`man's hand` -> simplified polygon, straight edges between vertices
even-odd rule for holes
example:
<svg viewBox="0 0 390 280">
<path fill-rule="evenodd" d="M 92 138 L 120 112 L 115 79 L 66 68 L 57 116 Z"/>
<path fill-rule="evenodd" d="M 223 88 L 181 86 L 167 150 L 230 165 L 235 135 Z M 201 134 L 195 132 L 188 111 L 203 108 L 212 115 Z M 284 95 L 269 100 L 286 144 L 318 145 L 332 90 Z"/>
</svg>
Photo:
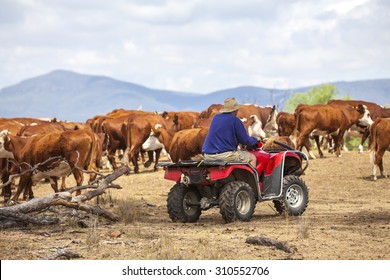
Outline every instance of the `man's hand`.
<svg viewBox="0 0 390 280">
<path fill-rule="evenodd" d="M 259 144 L 258 143 L 260 142 L 261 144 L 261 141 L 260 141 L 256 142 L 255 144 L 250 145 L 246 145 L 246 149 L 250 151 L 257 150 L 259 148 Z"/>
</svg>

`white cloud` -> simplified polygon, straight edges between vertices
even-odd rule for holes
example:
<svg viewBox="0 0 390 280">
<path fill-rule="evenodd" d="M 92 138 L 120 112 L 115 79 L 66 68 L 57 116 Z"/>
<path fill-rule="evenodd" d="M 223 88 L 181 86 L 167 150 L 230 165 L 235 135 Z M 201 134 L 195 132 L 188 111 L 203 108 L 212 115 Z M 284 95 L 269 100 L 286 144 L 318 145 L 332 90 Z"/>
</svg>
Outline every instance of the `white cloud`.
<svg viewBox="0 0 390 280">
<path fill-rule="evenodd" d="M 163 1 L 162 5 L 149 4 L 147 1 L 141 3 L 125 2 L 121 5 L 123 9 L 130 18 L 141 21 L 145 21 L 153 23 L 174 23 L 186 21 L 191 16 L 192 10 L 195 4 L 201 1 L 195 0 L 189 0 L 185 1 L 177 0 L 169 0 L 167 1 Z"/>
<path fill-rule="evenodd" d="M 336 12 L 338 14 L 345 15 L 352 11 L 355 8 L 359 6 L 364 4 L 370 0 L 346 0 L 342 1 L 338 1 L 334 3 L 331 4 L 324 9 Z"/>
<path fill-rule="evenodd" d="M 115 58 L 112 55 L 104 56 L 98 54 L 94 51 L 81 51 L 72 55 L 64 61 L 70 65 L 70 66 L 74 66 L 74 65 L 78 66 L 87 67 L 85 66 L 92 67 L 110 64 L 115 63 L 117 62 Z"/>
<path fill-rule="evenodd" d="M 386 0 L 325 0 L 313 1 L 303 0 L 265 1 L 251 0 L 234 1 L 202 0 L 159 0 L 147 1 L 135 0 L 129 1 L 121 0 L 109 2 L 102 0 L 91 1 L 61 0 L 4 0 L 0 14 L 0 35 L 2 42 L 0 49 L 0 88 L 49 71 L 63 68 L 88 74 L 101 74 L 155 88 L 170 89 L 205 93 L 224 88 L 242 85 L 250 85 L 266 87 L 278 87 L 284 85 L 291 87 L 301 86 L 319 82 L 389 77 L 387 69 L 390 62 L 390 6 Z"/>
<path fill-rule="evenodd" d="M 123 48 L 126 52 L 127 54 L 132 55 L 137 55 L 135 54 L 139 53 L 139 49 L 136 44 L 130 41 L 127 41 L 123 43 Z"/>
</svg>

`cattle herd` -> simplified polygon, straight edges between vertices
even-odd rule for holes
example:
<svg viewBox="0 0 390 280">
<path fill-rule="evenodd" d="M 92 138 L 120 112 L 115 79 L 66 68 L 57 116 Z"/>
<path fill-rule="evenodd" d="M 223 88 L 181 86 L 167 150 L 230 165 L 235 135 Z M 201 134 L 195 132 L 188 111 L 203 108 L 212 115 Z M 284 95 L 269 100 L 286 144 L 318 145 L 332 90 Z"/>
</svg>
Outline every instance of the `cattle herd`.
<svg viewBox="0 0 390 280">
<path fill-rule="evenodd" d="M 54 119 L 50 121 L 28 118 L 0 118 L 0 168 L 4 201 L 16 201 L 22 192 L 25 200 L 33 197 L 32 186 L 43 179 L 48 179 L 54 191 L 59 191 L 57 179 L 62 178 L 61 190 L 65 189 L 65 177 L 72 173 L 78 186 L 82 184 L 86 171 L 98 171 L 102 166 L 102 158 L 105 154 L 114 170 L 118 168 L 118 156 L 123 164 L 132 165 L 134 173 L 139 173 L 139 160 L 148 168 L 152 163 L 156 171 L 161 151 L 167 153 L 168 158 L 174 162 L 190 159 L 201 154 L 202 145 L 213 116 L 218 113 L 223 105 L 215 103 L 202 112 L 169 112 L 159 113 L 134 110 L 117 109 L 105 115 L 95 116 L 84 123 L 62 122 Z M 330 100 L 327 105 L 298 105 L 294 114 L 276 111 L 274 107 L 263 107 L 251 104 L 245 104 L 239 110 L 237 115 L 242 121 L 249 134 L 262 140 L 271 135 L 288 138 L 290 146 L 294 143 L 297 149 L 305 147 L 311 158 L 315 158 L 311 145 L 310 139 L 314 139 L 317 145 L 319 157 L 323 156 L 321 140 L 325 139 L 329 149 L 334 151 L 340 157 L 344 138 L 347 133 L 361 134 L 360 152 L 368 136 L 373 166 L 371 178 L 377 180 L 376 171 L 378 166 L 382 177 L 386 177 L 383 168 L 383 155 L 390 145 L 390 109 L 382 107 L 374 103 L 359 101 Z M 13 178 L 16 174 L 20 177 L 14 195 L 11 194 Z M 88 172 L 91 181 L 96 177 L 96 172 Z"/>
</svg>

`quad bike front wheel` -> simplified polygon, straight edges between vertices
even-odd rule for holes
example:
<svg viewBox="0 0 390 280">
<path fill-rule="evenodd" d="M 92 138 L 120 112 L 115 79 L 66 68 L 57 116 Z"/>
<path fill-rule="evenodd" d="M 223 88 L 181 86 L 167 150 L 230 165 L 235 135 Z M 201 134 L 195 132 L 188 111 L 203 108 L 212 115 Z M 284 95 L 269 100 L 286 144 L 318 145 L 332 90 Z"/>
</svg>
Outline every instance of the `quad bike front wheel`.
<svg viewBox="0 0 390 280">
<path fill-rule="evenodd" d="M 282 196 L 280 200 L 274 200 L 273 202 L 275 208 L 279 214 L 287 214 L 293 216 L 298 216 L 303 214 L 308 204 L 308 189 L 306 185 L 302 179 L 295 175 L 286 175 L 283 180 L 283 186 Z"/>
<path fill-rule="evenodd" d="M 191 222 L 197 222 L 201 214 L 200 201 L 201 197 L 198 191 L 195 187 L 189 186 L 179 183 L 173 186 L 170 191 L 168 195 L 167 204 L 168 212 L 169 216 L 173 222 L 184 222 L 182 223 Z"/>
<path fill-rule="evenodd" d="M 236 220 L 243 221 L 248 221 L 252 218 L 256 204 L 255 196 L 251 188 L 247 183 L 240 181 L 233 181 L 226 184 L 223 189 L 219 197 L 219 202 L 220 212 L 223 218 L 227 223 L 232 222 Z"/>
</svg>

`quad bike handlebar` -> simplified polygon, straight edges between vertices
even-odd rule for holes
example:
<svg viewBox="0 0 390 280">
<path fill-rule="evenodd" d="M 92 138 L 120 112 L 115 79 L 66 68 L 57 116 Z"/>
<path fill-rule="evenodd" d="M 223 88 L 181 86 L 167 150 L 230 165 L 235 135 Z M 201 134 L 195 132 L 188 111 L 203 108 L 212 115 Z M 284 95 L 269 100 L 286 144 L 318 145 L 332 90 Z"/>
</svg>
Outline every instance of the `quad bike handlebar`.
<svg viewBox="0 0 390 280">
<path fill-rule="evenodd" d="M 301 159 L 305 161 L 305 166 L 302 167 L 302 172 L 304 172 L 307 168 L 309 163 L 309 159 L 307 155 L 304 153 L 300 151 L 297 151 L 295 148 L 288 145 L 282 142 L 275 140 L 272 142 L 286 149 L 288 150 L 286 151 L 291 151 L 297 154 Z"/>
</svg>

